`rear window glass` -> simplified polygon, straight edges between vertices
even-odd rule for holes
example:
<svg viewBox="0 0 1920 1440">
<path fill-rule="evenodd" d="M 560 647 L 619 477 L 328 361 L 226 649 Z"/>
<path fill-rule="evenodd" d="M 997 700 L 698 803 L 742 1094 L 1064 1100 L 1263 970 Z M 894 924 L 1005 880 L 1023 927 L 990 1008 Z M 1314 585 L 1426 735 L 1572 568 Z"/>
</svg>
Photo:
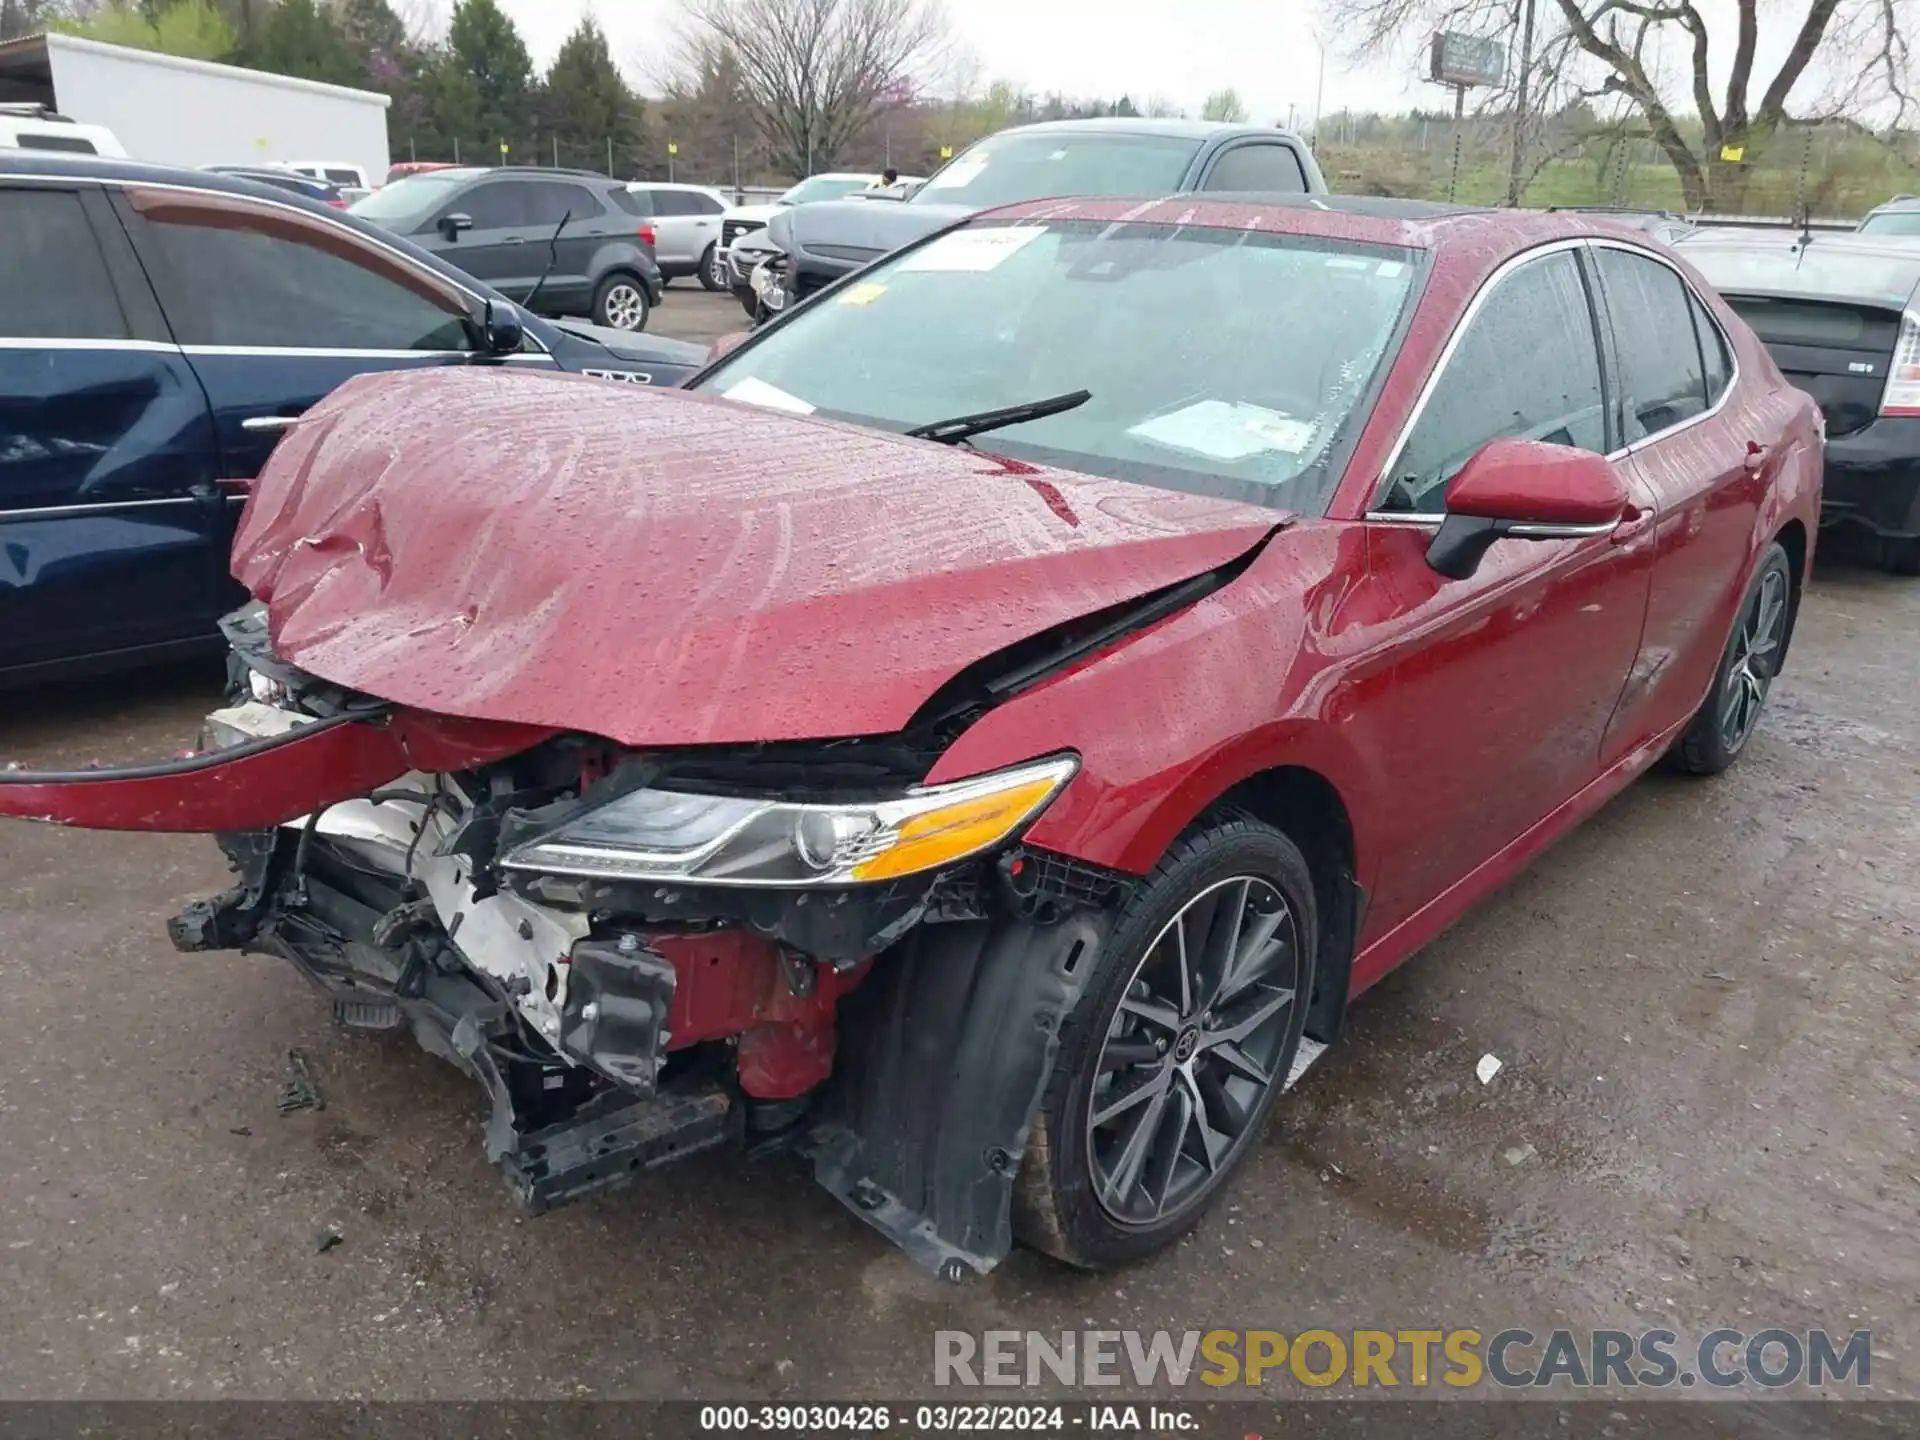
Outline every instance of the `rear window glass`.
<svg viewBox="0 0 1920 1440">
<path fill-rule="evenodd" d="M 79 136 L 27 132 L 17 132 L 16 141 L 18 148 L 69 153 L 98 154 L 97 148 L 90 140 Z"/>
<path fill-rule="evenodd" d="M 1898 211 L 1890 211 L 1868 216 L 1858 227 L 1858 233 L 1891 236 L 1920 236 L 1920 209 Z"/>
<path fill-rule="evenodd" d="M 1896 315 L 1844 304 L 1754 297 L 1728 296 L 1728 302 L 1764 343 L 1868 350 L 1892 349 L 1898 324 Z"/>
<path fill-rule="evenodd" d="M 122 339 L 129 334 L 104 259 L 79 197 L 71 192 L 22 188 L 0 190 L 0 236 L 4 236 L 4 263 L 0 263 L 0 336 L 30 339 Z"/>
<path fill-rule="evenodd" d="M 1156 196 L 1176 192 L 1201 144 L 1198 140 L 1161 135 L 1100 132 L 1073 133 L 1012 131 L 976 143 L 928 180 L 913 198 L 931 203 L 958 204 L 977 210 L 1027 200 L 1061 196 Z"/>
</svg>

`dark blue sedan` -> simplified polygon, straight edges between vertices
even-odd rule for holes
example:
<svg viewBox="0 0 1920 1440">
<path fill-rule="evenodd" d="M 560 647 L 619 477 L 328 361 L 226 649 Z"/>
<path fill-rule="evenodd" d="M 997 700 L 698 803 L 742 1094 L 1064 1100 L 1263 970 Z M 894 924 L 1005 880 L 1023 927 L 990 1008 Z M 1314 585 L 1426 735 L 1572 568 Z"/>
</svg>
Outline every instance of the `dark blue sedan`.
<svg viewBox="0 0 1920 1440">
<path fill-rule="evenodd" d="M 222 646 L 215 622 L 237 599 L 226 561 L 237 508 L 285 425 L 351 375 L 376 370 L 473 363 L 568 370 L 628 383 L 677 384 L 704 359 L 698 346 L 573 322 L 540 320 L 411 243 L 297 195 L 227 176 L 127 162 L 0 151 L 0 568 L 0 684 L 133 665 Z"/>
</svg>

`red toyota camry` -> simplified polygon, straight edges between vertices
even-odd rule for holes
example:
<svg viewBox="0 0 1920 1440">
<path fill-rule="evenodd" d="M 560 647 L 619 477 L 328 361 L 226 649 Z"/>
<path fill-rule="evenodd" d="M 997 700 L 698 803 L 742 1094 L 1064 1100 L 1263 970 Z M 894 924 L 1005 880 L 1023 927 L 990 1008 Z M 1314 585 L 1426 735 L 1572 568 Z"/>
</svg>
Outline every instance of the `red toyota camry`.
<svg viewBox="0 0 1920 1440">
<path fill-rule="evenodd" d="M 1656 760 L 1711 775 L 1748 745 L 1787 650 L 1816 532 L 1822 422 L 1739 320 L 1670 252 L 1602 221 L 1340 198 L 1159 200 L 1040 203 L 984 216 L 895 254 L 806 302 L 672 394 L 482 366 L 352 380 L 283 438 L 241 521 L 233 567 L 256 601 L 228 619 L 235 681 L 194 756 L 133 771 L 0 775 L 0 813 L 93 827 L 217 832 L 236 882 L 174 920 L 175 944 L 282 956 L 360 1028 L 406 1027 L 485 1088 L 485 1151 L 535 1211 L 712 1145 L 799 1149 L 824 1185 L 923 1262 L 954 1276 L 998 1262 L 1014 1237 L 1082 1266 L 1125 1262 L 1191 1227 L 1355 997 Z"/>
</svg>

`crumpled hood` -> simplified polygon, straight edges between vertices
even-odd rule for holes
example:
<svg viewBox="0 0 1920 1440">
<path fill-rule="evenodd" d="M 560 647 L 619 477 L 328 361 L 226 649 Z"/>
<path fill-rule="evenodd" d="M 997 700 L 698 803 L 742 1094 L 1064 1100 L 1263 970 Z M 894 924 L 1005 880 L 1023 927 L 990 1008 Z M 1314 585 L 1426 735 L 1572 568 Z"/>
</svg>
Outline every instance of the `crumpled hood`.
<svg viewBox="0 0 1920 1440">
<path fill-rule="evenodd" d="M 768 235 L 791 255 L 801 251 L 815 268 L 851 269 L 975 214 L 971 207 L 927 201 L 834 200 L 793 207 L 769 223 Z"/>
<path fill-rule="evenodd" d="M 234 575 L 265 603 L 277 654 L 334 684 L 431 712 L 584 731 L 637 747 L 892 733 L 956 671 L 1024 637 L 1221 565 L 1256 544 L 1282 518 L 1267 509 L 1021 465 L 983 454 L 684 393 L 611 386 L 577 377 L 466 367 L 356 377 L 283 437 L 249 499 L 234 545 Z"/>
</svg>

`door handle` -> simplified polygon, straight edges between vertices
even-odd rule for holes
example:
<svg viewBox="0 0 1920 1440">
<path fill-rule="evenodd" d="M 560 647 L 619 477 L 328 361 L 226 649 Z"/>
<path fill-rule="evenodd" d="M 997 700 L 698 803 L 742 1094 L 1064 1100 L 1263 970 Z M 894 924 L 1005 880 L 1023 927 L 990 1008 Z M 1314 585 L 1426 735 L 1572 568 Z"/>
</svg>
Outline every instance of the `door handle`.
<svg viewBox="0 0 1920 1440">
<path fill-rule="evenodd" d="M 297 414 L 292 415 L 269 415 L 249 417 L 241 421 L 241 427 L 244 431 L 256 433 L 277 432 L 283 431 L 299 423 L 302 417 Z"/>
<path fill-rule="evenodd" d="M 1610 541 L 1616 545 L 1624 544 L 1643 534 L 1651 528 L 1657 519 L 1657 511 L 1652 507 L 1635 507 L 1629 509 L 1611 532 Z"/>
</svg>

